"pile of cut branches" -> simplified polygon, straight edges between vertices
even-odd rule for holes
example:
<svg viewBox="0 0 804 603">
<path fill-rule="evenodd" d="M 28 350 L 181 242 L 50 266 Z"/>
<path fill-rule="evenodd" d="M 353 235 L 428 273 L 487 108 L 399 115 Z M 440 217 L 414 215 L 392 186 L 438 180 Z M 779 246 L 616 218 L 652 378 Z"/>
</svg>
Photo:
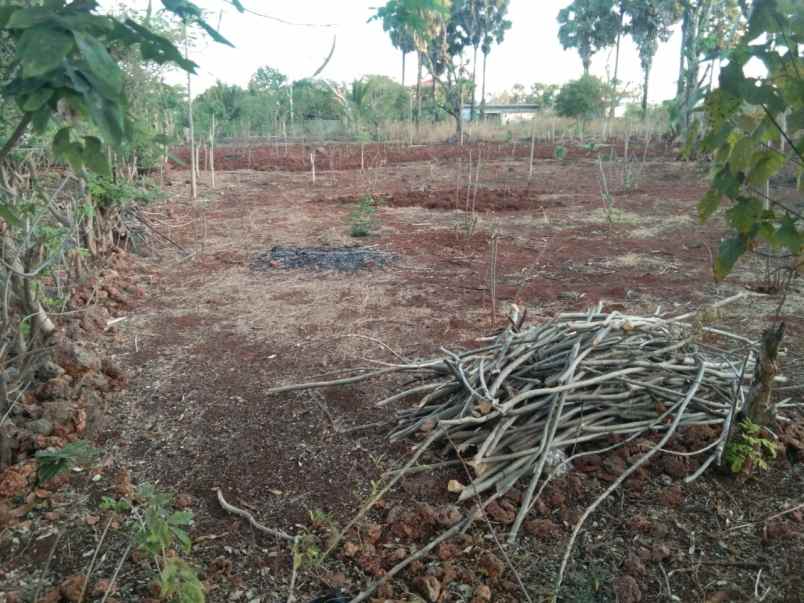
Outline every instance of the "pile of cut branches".
<svg viewBox="0 0 804 603">
<path fill-rule="evenodd" d="M 415 380 L 376 404 L 383 406 L 396 401 L 418 398 L 417 405 L 398 412 L 399 423 L 390 436 L 393 441 L 420 433 L 426 434 L 406 466 L 392 473 L 394 482 L 412 471 L 465 462 L 474 472 L 473 480 L 461 490 L 460 500 L 477 498 L 481 509 L 522 480 L 528 484 L 508 541 L 513 541 L 542 490 L 535 491 L 543 476 L 542 489 L 551 476 L 570 466 L 573 460 L 584 455 L 603 453 L 650 434 L 661 434 L 656 444 L 631 464 L 589 509 L 576 528 L 575 536 L 585 518 L 609 494 L 657 452 L 670 452 L 665 446 L 679 428 L 704 425 L 721 427 L 710 430 L 720 435 L 699 450 L 682 453 L 687 456 L 702 455 L 706 458 L 687 479 L 691 482 L 722 457 L 736 415 L 744 407 L 757 360 L 757 341 L 704 325 L 694 313 L 672 318 L 604 312 L 602 304 L 584 313 L 566 313 L 542 324 L 523 327 L 524 318 L 515 308 L 510 326 L 478 349 L 457 353 L 442 348 L 442 355 L 427 361 L 389 366 L 336 381 L 281 387 L 271 392 L 353 383 L 397 372 L 415 374 Z M 423 452 L 441 442 L 456 450 L 461 458 L 424 467 L 416 465 Z M 717 337 L 718 347 L 704 343 L 706 333 Z"/>
</svg>

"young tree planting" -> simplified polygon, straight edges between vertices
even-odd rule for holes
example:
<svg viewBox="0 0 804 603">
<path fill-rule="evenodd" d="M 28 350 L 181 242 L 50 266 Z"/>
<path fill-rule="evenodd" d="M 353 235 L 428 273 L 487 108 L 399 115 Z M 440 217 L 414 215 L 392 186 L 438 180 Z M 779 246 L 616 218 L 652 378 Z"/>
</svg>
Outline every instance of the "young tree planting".
<svg viewBox="0 0 804 603">
<path fill-rule="evenodd" d="M 603 115 L 605 111 L 606 88 L 603 82 L 594 76 L 584 75 L 580 79 L 569 82 L 562 86 L 555 99 L 554 105 L 557 115 L 574 118 L 577 122 L 579 137 L 583 137 L 584 126 L 587 121 Z"/>
</svg>

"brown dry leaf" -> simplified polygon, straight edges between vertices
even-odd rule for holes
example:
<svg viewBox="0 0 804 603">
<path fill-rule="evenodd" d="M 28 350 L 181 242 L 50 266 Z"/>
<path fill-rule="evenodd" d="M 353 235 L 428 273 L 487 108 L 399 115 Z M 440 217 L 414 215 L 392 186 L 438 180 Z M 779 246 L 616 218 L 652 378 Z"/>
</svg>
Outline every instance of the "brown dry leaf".
<svg viewBox="0 0 804 603">
<path fill-rule="evenodd" d="M 486 401 L 481 401 L 476 405 L 476 409 L 482 414 L 480 415 L 485 415 L 489 413 L 493 410 L 493 405 Z"/>
<path fill-rule="evenodd" d="M 459 493 L 463 491 L 465 487 L 462 483 L 457 480 L 453 479 L 449 481 L 447 487 L 448 491 L 452 493 Z"/>
<path fill-rule="evenodd" d="M 57 588 L 51 590 L 42 597 L 38 599 L 37 603 L 59 603 L 62 599 L 62 595 L 60 590 Z"/>
<path fill-rule="evenodd" d="M 101 597 L 107 593 L 112 585 L 111 581 L 107 579 L 99 579 L 96 583 L 93 589 L 93 595 L 96 597 Z"/>
<path fill-rule="evenodd" d="M 86 580 L 85 576 L 79 575 L 73 575 L 62 581 L 60 585 L 60 591 L 62 596 L 70 602 L 77 603 L 81 596 Z"/>
<path fill-rule="evenodd" d="M 27 476 L 18 468 L 14 467 L 10 467 L 2 474 L 0 474 L 0 497 L 11 497 L 17 495 L 23 490 L 27 488 L 28 482 Z"/>
</svg>

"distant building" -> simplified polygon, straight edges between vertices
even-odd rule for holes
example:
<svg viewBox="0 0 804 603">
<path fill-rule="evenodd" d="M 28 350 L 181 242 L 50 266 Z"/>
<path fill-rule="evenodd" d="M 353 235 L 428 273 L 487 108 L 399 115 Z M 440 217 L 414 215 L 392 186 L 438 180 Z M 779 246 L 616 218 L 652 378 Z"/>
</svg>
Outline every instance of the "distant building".
<svg viewBox="0 0 804 603">
<path fill-rule="evenodd" d="M 507 124 L 511 122 L 530 120 L 540 110 L 540 106 L 536 104 L 490 104 L 486 103 L 484 120 L 495 121 L 502 124 Z M 465 104 L 462 111 L 463 121 L 469 121 L 471 116 L 471 105 Z M 480 114 L 480 105 L 476 106 L 476 116 L 479 120 Z"/>
</svg>

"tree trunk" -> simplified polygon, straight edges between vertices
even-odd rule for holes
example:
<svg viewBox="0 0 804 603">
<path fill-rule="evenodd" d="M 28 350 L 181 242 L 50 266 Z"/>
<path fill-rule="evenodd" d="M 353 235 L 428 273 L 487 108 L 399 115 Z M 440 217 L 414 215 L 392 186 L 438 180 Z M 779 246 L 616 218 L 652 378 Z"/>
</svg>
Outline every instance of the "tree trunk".
<svg viewBox="0 0 804 603">
<path fill-rule="evenodd" d="M 436 92 L 436 79 L 434 75 L 432 77 L 432 102 L 433 106 L 432 113 L 432 121 L 434 124 L 437 120 L 437 115 Z"/>
<path fill-rule="evenodd" d="M 487 59 L 488 53 L 484 51 L 483 56 L 483 67 L 482 80 L 481 99 L 481 103 L 480 116 L 481 120 L 485 120 L 486 94 L 486 75 Z"/>
<path fill-rule="evenodd" d="M 406 64 L 406 54 L 407 54 L 403 49 L 402 54 L 402 68 L 401 83 L 403 87 L 405 86 Z"/>
<path fill-rule="evenodd" d="M 454 109 L 457 116 L 458 123 L 457 134 L 459 144 L 463 146 L 464 140 L 464 130 L 463 107 L 464 102 L 463 95 L 463 81 L 459 76 L 455 81 L 459 91 L 457 101 L 454 105 Z"/>
<path fill-rule="evenodd" d="M 416 116 L 415 121 L 418 128 L 421 119 L 422 101 L 421 90 L 423 66 L 422 54 L 418 51 L 417 55 L 418 59 L 418 65 L 416 89 Z"/>
<path fill-rule="evenodd" d="M 680 48 L 679 67 L 676 98 L 681 99 L 684 90 L 685 82 L 685 70 L 686 46 L 689 42 L 688 38 L 690 29 L 690 7 L 688 2 L 684 2 L 684 6 L 681 31 L 681 41 Z"/>
<path fill-rule="evenodd" d="M 743 410 L 743 414 L 754 423 L 764 427 L 768 427 L 773 425 L 775 417 L 772 401 L 774 379 L 778 372 L 778 367 L 776 363 L 778 352 L 784 333 L 785 326 L 783 321 L 776 326 L 768 328 L 763 334 L 757 363 L 755 368 L 753 384 L 748 394 Z"/>
<path fill-rule="evenodd" d="M 644 122 L 646 118 L 647 114 L 648 90 L 649 84 L 649 78 L 652 65 L 652 60 L 643 65 L 644 77 L 642 94 L 641 105 L 641 120 Z"/>
<path fill-rule="evenodd" d="M 614 117 L 617 101 L 618 72 L 619 66 L 620 47 L 623 16 L 621 12 L 620 21 L 620 29 L 618 32 L 616 40 L 614 72 L 612 82 L 612 97 L 609 115 L 610 119 Z"/>
<path fill-rule="evenodd" d="M 476 74 L 478 46 L 476 44 L 473 49 L 472 83 L 471 107 L 470 114 L 470 120 L 475 122 L 476 110 Z"/>
</svg>

